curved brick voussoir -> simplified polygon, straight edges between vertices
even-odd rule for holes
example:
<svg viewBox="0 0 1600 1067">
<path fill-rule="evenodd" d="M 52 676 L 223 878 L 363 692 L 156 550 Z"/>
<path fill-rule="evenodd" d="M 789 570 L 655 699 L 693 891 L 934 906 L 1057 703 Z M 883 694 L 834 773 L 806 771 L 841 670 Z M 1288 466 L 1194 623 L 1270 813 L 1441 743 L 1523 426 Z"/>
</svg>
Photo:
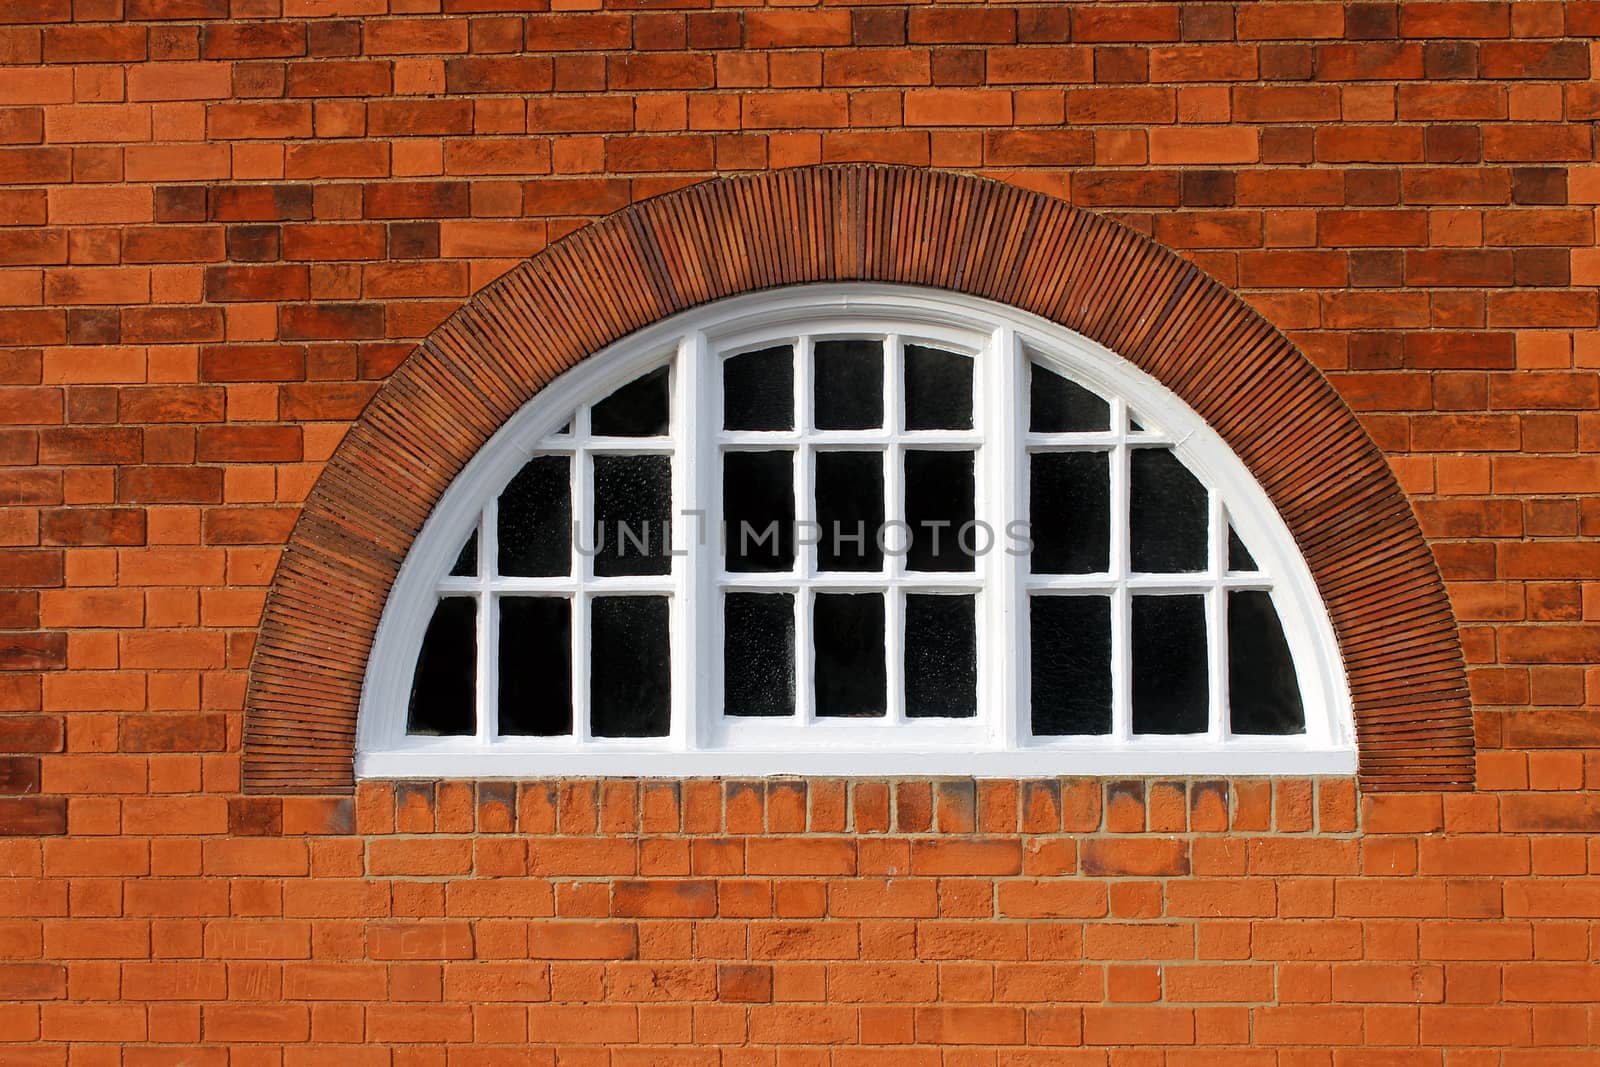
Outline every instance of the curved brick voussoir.
<svg viewBox="0 0 1600 1067">
<path fill-rule="evenodd" d="M 633 330 L 700 303 L 764 288 L 818 281 L 870 280 L 938 287 L 1011 304 L 1080 332 L 1129 358 L 1175 391 L 1214 426 L 1261 482 L 1303 548 L 1338 635 L 1355 705 L 1363 789 L 1469 789 L 1474 768 L 1470 708 L 1456 628 L 1432 555 L 1384 458 L 1322 375 L 1267 320 L 1192 265 L 1128 229 L 1047 197 L 972 177 L 901 167 L 835 165 L 711 181 L 628 208 L 548 248 L 484 290 L 422 343 L 379 392 L 328 465 L 304 508 L 269 597 L 250 677 L 244 756 L 245 789 L 255 792 L 349 792 L 362 671 L 387 591 L 416 533 L 452 478 L 508 417 L 559 373 Z"/>
</svg>

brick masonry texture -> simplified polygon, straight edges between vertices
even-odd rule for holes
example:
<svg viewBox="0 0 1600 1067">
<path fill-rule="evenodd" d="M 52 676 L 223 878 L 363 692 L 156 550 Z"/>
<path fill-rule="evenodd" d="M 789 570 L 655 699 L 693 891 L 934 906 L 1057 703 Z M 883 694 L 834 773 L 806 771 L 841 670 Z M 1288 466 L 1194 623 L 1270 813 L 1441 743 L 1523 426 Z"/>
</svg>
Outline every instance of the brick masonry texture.
<svg viewBox="0 0 1600 1067">
<path fill-rule="evenodd" d="M 0 1063 L 10 1064 L 707 1065 L 778 1067 L 1213 1067 L 1583 1067 L 1600 1044 L 1600 547 L 1600 366 L 1596 46 L 1600 3 L 1501 2 L 729 6 L 517 0 L 34 0 L 0 5 L 0 835 Z M 1457 620 L 1472 702 L 1477 782 L 1470 792 L 1358 794 L 1354 780 L 365 783 L 350 797 L 244 795 L 244 698 L 268 589 L 305 501 L 361 411 L 422 337 L 524 259 L 617 210 L 706 180 L 823 163 L 886 163 L 967 173 L 1054 196 L 1155 239 L 1249 302 L 1320 369 L 1388 460 L 1435 558 Z"/>
</svg>

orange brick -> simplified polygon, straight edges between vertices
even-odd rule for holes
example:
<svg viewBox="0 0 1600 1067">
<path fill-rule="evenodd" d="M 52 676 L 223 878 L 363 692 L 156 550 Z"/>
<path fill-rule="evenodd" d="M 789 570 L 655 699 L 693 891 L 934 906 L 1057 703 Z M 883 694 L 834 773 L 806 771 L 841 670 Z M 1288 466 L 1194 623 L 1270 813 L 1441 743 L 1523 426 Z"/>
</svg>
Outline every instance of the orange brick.
<svg viewBox="0 0 1600 1067">
<path fill-rule="evenodd" d="M 1107 1007 L 1089 1006 L 1084 1011 L 1084 1043 L 1092 1045 L 1189 1045 L 1195 1041 L 1195 1017 L 1192 1010 L 1174 1007 Z"/>
<path fill-rule="evenodd" d="M 310 1013 L 305 1005 L 269 1005 L 215 1004 L 202 1007 L 202 1016 L 207 1033 L 214 1035 L 217 1040 L 239 1042 L 294 1042 L 307 1040 L 310 1035 Z"/>
</svg>

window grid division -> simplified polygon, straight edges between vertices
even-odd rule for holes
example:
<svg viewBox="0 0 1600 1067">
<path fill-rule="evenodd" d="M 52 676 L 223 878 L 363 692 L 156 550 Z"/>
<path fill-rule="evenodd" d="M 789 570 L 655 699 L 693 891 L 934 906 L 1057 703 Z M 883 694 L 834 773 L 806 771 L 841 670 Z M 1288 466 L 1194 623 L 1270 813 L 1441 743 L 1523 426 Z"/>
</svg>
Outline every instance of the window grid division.
<svg viewBox="0 0 1600 1067">
<path fill-rule="evenodd" d="M 925 615 L 923 597 L 965 598 L 974 614 L 983 612 L 988 556 L 966 553 L 953 562 L 943 558 L 963 534 L 961 522 L 934 518 L 938 559 L 915 559 L 909 537 L 907 465 L 929 455 L 951 458 L 973 470 L 966 506 L 975 516 L 988 514 L 980 472 L 986 459 L 980 379 L 970 371 L 980 353 L 969 341 L 882 332 L 819 332 L 725 348 L 716 361 L 716 454 L 723 470 L 713 514 L 721 517 L 726 550 L 712 554 L 721 641 L 716 642 L 713 695 L 723 698 L 713 734 L 735 743 L 819 728 L 843 735 L 830 742 L 859 745 L 886 731 L 890 741 L 908 720 L 920 719 L 912 728 L 931 734 L 932 720 L 977 720 L 976 679 L 984 674 L 986 630 L 974 622 L 972 706 L 944 714 L 906 706 L 908 638 L 924 636 L 914 620 L 908 630 L 908 606 Z M 778 716 L 729 703 L 725 696 L 742 688 L 730 675 L 728 606 L 754 596 L 783 597 L 792 605 L 792 715 Z M 747 550 L 763 531 L 730 497 L 749 489 L 727 473 L 731 463 L 751 455 L 786 457 L 789 513 L 801 519 L 791 553 L 777 552 L 766 567 Z M 881 634 L 881 661 L 881 701 L 861 692 L 862 706 L 829 708 L 828 657 L 835 651 L 817 628 L 818 613 L 835 617 L 853 607 L 872 617 L 865 628 Z M 785 352 L 790 390 L 789 406 L 764 429 L 751 429 L 743 394 L 755 385 L 741 362 L 771 357 Z M 939 398 L 946 411 L 931 411 L 923 363 L 936 354 L 966 365 L 966 380 Z M 830 360 L 862 363 L 848 377 L 849 394 L 837 397 L 827 381 Z M 957 732 L 976 736 L 973 724 L 958 722 Z M 834 483 L 851 483 L 859 490 L 852 494 Z M 859 661 L 851 675 L 873 666 Z M 965 403 L 951 397 L 965 387 Z"/>
<path fill-rule="evenodd" d="M 1174 395 L 1115 355 L 1063 329 L 986 301 L 901 287 L 830 284 L 737 298 L 659 323 L 565 373 L 516 414 L 447 489 L 400 571 L 370 659 L 358 735 L 358 775 L 775 774 L 1346 773 L 1355 767 L 1349 700 L 1327 616 L 1303 561 L 1264 493 L 1211 430 Z M 472 690 L 461 713 L 462 656 L 472 658 Z"/>
<path fill-rule="evenodd" d="M 594 412 L 617 394 L 575 408 L 561 426 L 535 442 L 514 476 L 484 503 L 468 542 L 476 563 L 466 575 L 458 565 L 437 586 L 441 600 L 471 597 L 476 607 L 475 723 L 467 733 L 479 747 L 533 737 L 543 746 L 575 749 L 596 743 L 625 746 L 673 736 L 680 717 L 671 707 L 671 634 L 679 629 L 681 565 L 673 554 L 672 501 L 681 494 L 674 471 L 679 450 L 672 419 L 672 363 L 638 377 L 659 394 L 632 407 L 660 407 L 659 419 L 612 420 L 611 433 L 595 433 Z M 597 605 L 602 636 L 629 621 L 645 620 L 645 638 L 632 642 L 638 676 L 618 695 L 596 668 Z M 665 482 L 665 496 L 646 484 L 647 495 L 663 498 L 651 514 L 607 515 L 610 484 L 638 491 L 640 482 Z M 643 726 L 624 733 L 597 726 L 596 695 L 614 712 L 645 719 Z M 532 606 L 563 605 L 567 628 L 550 630 L 550 612 L 524 611 Z M 508 626 L 513 616 L 546 616 L 538 629 Z M 670 700 L 662 706 L 658 691 L 664 677 Z M 634 706 L 611 708 L 620 698 L 632 697 Z M 514 689 L 519 707 L 509 707 L 507 688 Z M 618 717 L 601 712 L 602 722 Z"/>
<path fill-rule="evenodd" d="M 1168 744 L 1188 735 L 1197 743 L 1219 745 L 1247 735 L 1234 735 L 1228 716 L 1227 596 L 1232 591 L 1270 592 L 1273 584 L 1248 557 L 1230 560 L 1230 540 L 1236 540 L 1228 513 L 1217 494 L 1194 482 L 1203 499 L 1204 530 L 1196 547 L 1203 555 L 1203 565 L 1191 568 L 1135 566 L 1133 466 L 1138 456 L 1169 455 L 1175 443 L 1168 435 L 1143 425 L 1122 397 L 1108 398 L 1105 428 L 1045 431 L 1029 428 L 1023 443 L 1031 475 L 1042 458 L 1065 454 L 1105 457 L 1108 505 L 1106 566 L 1073 574 L 1070 564 L 1041 572 L 1037 565 L 1026 570 L 1022 586 L 1030 614 L 1041 598 L 1104 598 L 1109 619 L 1109 698 L 1103 730 L 1086 725 L 1076 730 L 1041 729 L 1036 702 L 1024 701 L 1035 709 L 1034 736 L 1056 738 L 1083 736 L 1126 744 L 1155 733 Z M 1203 600 L 1201 640 L 1207 669 L 1201 729 L 1174 733 L 1136 730 L 1134 606 L 1154 597 L 1196 598 Z M 1026 363 L 1031 385 L 1040 374 L 1054 374 L 1032 353 Z M 1039 639 L 1029 640 L 1031 666 Z M 1036 504 L 1030 491 L 1027 514 L 1031 517 Z M 1146 672 L 1161 679 L 1161 669 Z"/>
</svg>

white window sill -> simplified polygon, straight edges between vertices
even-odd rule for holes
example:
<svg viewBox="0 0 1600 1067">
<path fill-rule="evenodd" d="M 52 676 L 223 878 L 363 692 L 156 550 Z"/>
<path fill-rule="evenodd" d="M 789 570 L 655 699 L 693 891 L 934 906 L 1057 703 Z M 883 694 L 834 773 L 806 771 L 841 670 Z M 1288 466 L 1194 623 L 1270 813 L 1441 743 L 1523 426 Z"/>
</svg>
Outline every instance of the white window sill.
<svg viewBox="0 0 1600 1067">
<path fill-rule="evenodd" d="M 1355 751 L 1323 751 L 1267 743 L 1234 745 L 1225 750 L 1168 743 L 1113 746 L 1098 738 L 1070 744 L 1051 744 L 1025 750 L 980 752 L 951 750 L 851 752 L 753 750 L 652 751 L 627 743 L 615 750 L 490 750 L 472 743 L 457 747 L 361 753 L 355 763 L 359 778 L 542 778 L 637 777 L 655 778 L 800 776 L 821 777 L 950 776 L 989 778 L 1048 778 L 1064 776 L 1169 776 L 1354 775 L 1358 765 Z"/>
</svg>

